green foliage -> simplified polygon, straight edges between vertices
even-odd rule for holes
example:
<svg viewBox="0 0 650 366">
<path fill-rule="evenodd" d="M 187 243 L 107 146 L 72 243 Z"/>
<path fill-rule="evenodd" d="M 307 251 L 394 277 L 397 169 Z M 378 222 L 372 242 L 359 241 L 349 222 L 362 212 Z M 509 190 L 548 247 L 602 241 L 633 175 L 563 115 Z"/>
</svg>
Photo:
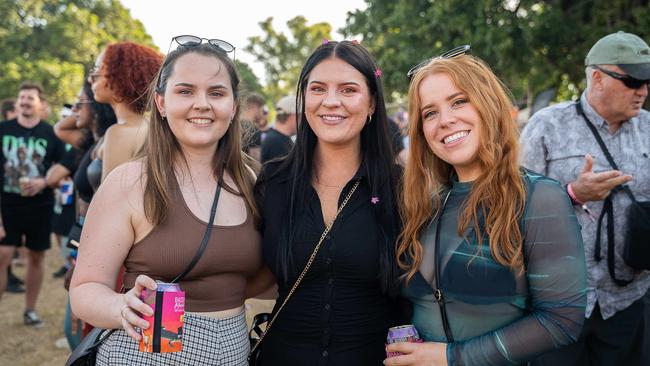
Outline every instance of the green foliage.
<svg viewBox="0 0 650 366">
<path fill-rule="evenodd" d="M 311 25 L 307 25 L 307 20 L 302 16 L 297 16 L 287 22 L 290 33 L 290 37 L 275 30 L 272 23 L 274 18 L 270 17 L 259 24 L 265 34 L 248 38 L 250 43 L 245 50 L 255 56 L 257 61 L 263 63 L 266 75 L 265 95 L 274 103 L 286 94 L 294 94 L 301 69 L 304 63 L 313 50 L 325 39 L 331 39 L 331 26 L 327 23 L 318 23 Z"/>
<path fill-rule="evenodd" d="M 146 33 L 142 23 L 131 18 L 129 11 L 117 0 L 2 0 L 0 4 L 0 90 L 0 99 L 7 97 L 15 97 L 20 83 L 26 80 L 34 81 L 43 85 L 48 100 L 56 112 L 64 102 L 72 102 L 82 84 L 85 72 L 93 64 L 94 60 L 104 46 L 112 42 L 127 40 L 141 43 L 154 47 L 151 37 Z"/>
<path fill-rule="evenodd" d="M 255 93 L 264 94 L 264 90 L 257 77 L 252 70 L 249 65 L 245 63 L 235 59 L 235 66 L 237 71 L 240 78 L 240 86 L 241 94 L 244 95 L 251 93 Z"/>
<path fill-rule="evenodd" d="M 471 44 L 473 54 L 485 60 L 512 90 L 519 101 L 550 87 L 560 88 L 559 97 L 575 96 L 584 78 L 584 58 L 592 45 L 604 35 L 620 30 L 634 33 L 647 40 L 650 35 L 650 8 L 648 0 L 546 0 L 366 0 L 367 8 L 348 13 L 347 24 L 342 31 L 347 37 L 362 36 L 364 45 L 370 48 L 384 72 L 382 76 L 390 96 L 403 97 L 407 91 L 408 81 L 405 74 L 414 64 L 462 44 Z"/>
</svg>

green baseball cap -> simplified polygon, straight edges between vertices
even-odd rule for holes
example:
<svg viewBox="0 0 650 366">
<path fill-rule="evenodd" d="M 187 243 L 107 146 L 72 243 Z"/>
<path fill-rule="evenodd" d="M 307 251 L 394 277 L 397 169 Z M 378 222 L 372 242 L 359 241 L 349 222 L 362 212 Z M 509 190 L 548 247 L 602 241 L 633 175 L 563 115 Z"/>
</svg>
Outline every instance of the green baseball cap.
<svg viewBox="0 0 650 366">
<path fill-rule="evenodd" d="M 585 66 L 600 65 L 615 65 L 619 67 L 627 74 L 634 78 L 641 80 L 650 80 L 650 48 L 644 40 L 633 34 L 620 31 L 609 35 L 602 38 L 595 43 L 586 56 L 585 61 Z"/>
</svg>

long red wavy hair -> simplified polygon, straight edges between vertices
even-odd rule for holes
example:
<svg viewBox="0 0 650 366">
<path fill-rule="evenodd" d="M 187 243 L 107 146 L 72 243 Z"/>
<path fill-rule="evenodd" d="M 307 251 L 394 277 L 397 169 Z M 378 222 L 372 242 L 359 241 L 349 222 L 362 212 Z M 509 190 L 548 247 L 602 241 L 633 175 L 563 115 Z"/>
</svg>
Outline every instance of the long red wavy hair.
<svg viewBox="0 0 650 366">
<path fill-rule="evenodd" d="M 480 144 L 477 158 L 481 167 L 481 175 L 474 182 L 470 193 L 464 204 L 458 225 L 458 235 L 463 236 L 471 224 L 477 234 L 478 245 L 482 245 L 483 233 L 488 235 L 491 254 L 497 262 L 517 272 L 523 271 L 522 234 L 517 224 L 523 213 L 526 195 L 518 160 L 518 128 L 510 113 L 512 105 L 503 85 L 486 64 L 473 56 L 465 55 L 450 59 L 436 58 L 413 75 L 409 89 L 409 124 L 410 154 L 406 165 L 403 189 L 401 193 L 402 204 L 401 211 L 404 227 L 399 240 L 397 253 L 399 266 L 406 271 L 406 281 L 410 280 L 417 271 L 422 260 L 423 248 L 419 238 L 422 231 L 440 210 L 441 202 L 439 194 L 450 182 L 454 167 L 432 154 L 423 134 L 419 90 L 420 84 L 427 76 L 438 73 L 445 73 L 465 95 L 478 112 L 482 123 Z M 479 227 L 479 217 L 485 218 L 483 228 Z"/>
</svg>

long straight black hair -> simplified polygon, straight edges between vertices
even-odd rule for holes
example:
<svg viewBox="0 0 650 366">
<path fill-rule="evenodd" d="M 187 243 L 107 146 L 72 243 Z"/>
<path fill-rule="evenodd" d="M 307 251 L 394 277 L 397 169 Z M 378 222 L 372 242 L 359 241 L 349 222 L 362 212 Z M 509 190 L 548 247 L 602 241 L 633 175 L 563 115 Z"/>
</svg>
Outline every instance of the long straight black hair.
<svg viewBox="0 0 650 366">
<path fill-rule="evenodd" d="M 318 138 L 307 121 L 305 110 L 305 94 L 310 73 L 321 62 L 330 58 L 336 58 L 346 62 L 357 70 L 364 76 L 371 96 L 375 101 L 375 108 L 371 119 L 361 131 L 361 166 L 366 176 L 372 196 L 379 197 L 379 202 L 373 206 L 380 227 L 379 258 L 380 267 L 377 275 L 381 282 L 382 292 L 395 296 L 398 286 L 398 268 L 395 255 L 396 241 L 400 228 L 396 195 L 401 170 L 397 165 L 389 134 L 388 121 L 380 78 L 377 65 L 367 50 L 356 42 L 344 41 L 340 42 L 330 41 L 321 45 L 312 53 L 303 66 L 297 86 L 297 96 L 298 126 L 295 146 L 282 162 L 276 172 L 268 177 L 261 176 L 258 185 L 278 175 L 288 176 L 290 180 L 290 200 L 287 225 L 283 228 L 278 247 L 278 280 L 286 283 L 293 272 L 301 270 L 293 267 L 292 245 L 296 229 L 296 219 L 303 215 L 314 170 L 314 156 Z"/>
</svg>

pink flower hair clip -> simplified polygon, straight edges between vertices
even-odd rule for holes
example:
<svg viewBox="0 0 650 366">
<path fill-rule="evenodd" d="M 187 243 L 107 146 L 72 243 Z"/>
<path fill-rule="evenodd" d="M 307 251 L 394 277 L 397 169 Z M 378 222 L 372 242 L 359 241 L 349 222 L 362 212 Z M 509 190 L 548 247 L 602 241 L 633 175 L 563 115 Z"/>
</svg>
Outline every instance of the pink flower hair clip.
<svg viewBox="0 0 650 366">
<path fill-rule="evenodd" d="M 330 41 L 327 39 L 323 39 L 323 40 L 322 44 L 325 45 L 327 45 Z"/>
<path fill-rule="evenodd" d="M 378 78 L 382 76 L 382 72 L 381 69 L 377 68 L 374 73 L 375 77 Z"/>
<path fill-rule="evenodd" d="M 353 45 L 358 45 L 360 44 L 358 40 L 355 39 L 351 41 Z"/>
<path fill-rule="evenodd" d="M 378 204 L 380 200 L 379 199 L 377 196 L 372 196 L 371 199 L 371 203 L 374 205 Z"/>
</svg>

